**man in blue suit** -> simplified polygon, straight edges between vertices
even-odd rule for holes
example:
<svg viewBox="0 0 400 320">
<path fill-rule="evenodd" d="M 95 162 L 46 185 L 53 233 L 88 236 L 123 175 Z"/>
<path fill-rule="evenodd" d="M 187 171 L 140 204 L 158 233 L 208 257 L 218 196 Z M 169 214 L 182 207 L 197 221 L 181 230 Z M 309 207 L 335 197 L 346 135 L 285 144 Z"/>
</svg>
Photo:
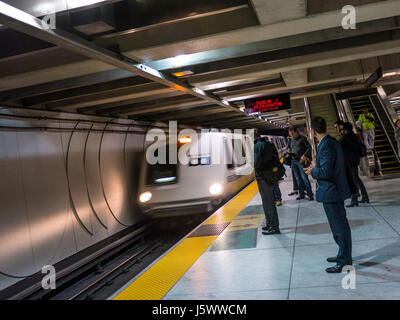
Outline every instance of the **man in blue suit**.
<svg viewBox="0 0 400 320">
<path fill-rule="evenodd" d="M 351 194 L 349 188 L 347 180 L 342 149 L 338 141 L 327 134 L 325 118 L 317 117 L 312 120 L 311 124 L 312 132 L 319 142 L 316 160 L 316 166 L 311 166 L 305 170 L 306 174 L 310 175 L 317 180 L 316 197 L 317 201 L 322 202 L 335 242 L 339 245 L 339 250 L 336 257 L 327 258 L 327 262 L 336 262 L 335 266 L 325 269 L 329 273 L 340 273 L 345 265 L 352 265 L 352 257 L 351 253 L 352 249 L 351 230 L 346 215 L 344 204 L 344 200 L 350 198 Z"/>
</svg>

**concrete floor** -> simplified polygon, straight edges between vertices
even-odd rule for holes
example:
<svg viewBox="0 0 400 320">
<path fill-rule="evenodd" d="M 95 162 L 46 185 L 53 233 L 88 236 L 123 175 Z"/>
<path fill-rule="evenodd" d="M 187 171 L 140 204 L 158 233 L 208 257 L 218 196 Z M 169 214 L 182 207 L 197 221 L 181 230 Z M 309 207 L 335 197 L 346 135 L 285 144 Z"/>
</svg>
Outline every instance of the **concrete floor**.
<svg viewBox="0 0 400 320">
<path fill-rule="evenodd" d="M 214 243 L 192 266 L 163 299 L 206 299 L 230 299 L 234 300 L 281 299 L 400 299 L 400 210 L 399 187 L 400 179 L 374 181 L 370 180 L 366 181 L 366 187 L 370 194 L 371 204 L 347 209 L 348 218 L 352 229 L 354 266 L 356 271 L 355 276 L 355 289 L 343 289 L 342 281 L 346 274 L 327 274 L 324 269 L 332 264 L 326 262 L 327 257 L 337 255 L 337 246 L 333 240 L 327 220 L 321 204 L 306 200 L 296 201 L 294 197 L 287 196 L 292 187 L 291 176 L 280 185 L 283 196 L 283 206 L 278 208 L 282 235 L 263 236 L 260 229 L 265 223 L 259 214 L 263 214 L 259 193 L 240 214 L 254 214 L 248 217 L 257 221 L 256 229 L 251 229 L 251 224 L 244 224 L 242 230 L 232 234 L 228 227 Z M 237 239 L 242 239 L 232 243 L 232 236 Z M 252 234 L 250 230 L 254 230 L 254 241 Z M 237 219 L 247 218 L 240 215 Z"/>
</svg>

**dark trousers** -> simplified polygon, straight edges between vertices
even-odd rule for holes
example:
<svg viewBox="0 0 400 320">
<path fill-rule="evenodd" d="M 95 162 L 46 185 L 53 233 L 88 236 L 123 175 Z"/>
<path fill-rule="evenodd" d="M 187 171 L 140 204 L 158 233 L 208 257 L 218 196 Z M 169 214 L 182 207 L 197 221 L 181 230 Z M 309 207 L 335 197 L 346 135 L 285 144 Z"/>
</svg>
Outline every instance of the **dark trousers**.
<svg viewBox="0 0 400 320">
<path fill-rule="evenodd" d="M 369 199 L 369 197 L 366 189 L 360 177 L 359 176 L 358 170 L 358 166 L 346 166 L 346 173 L 349 185 L 350 191 L 352 195 L 352 203 L 358 203 L 358 200 L 359 192 L 361 192 L 362 198 L 365 199 Z"/>
<path fill-rule="evenodd" d="M 262 201 L 264 211 L 266 218 L 266 225 L 268 228 L 277 229 L 279 228 L 279 220 L 273 194 L 274 185 L 268 184 L 265 180 L 261 178 L 257 178 L 257 182 Z"/>
<path fill-rule="evenodd" d="M 299 189 L 298 188 L 300 196 L 305 194 L 304 190 L 305 191 L 307 191 L 307 196 L 312 196 L 313 194 L 311 186 L 311 184 L 308 177 L 305 173 L 303 169 L 304 169 L 304 165 L 298 161 L 294 160 L 292 162 L 292 169 L 294 173 L 295 178 L 296 178 Z"/>
<path fill-rule="evenodd" d="M 360 191 L 363 199 L 369 199 L 369 197 L 367 191 L 363 182 L 359 176 L 358 166 L 354 166 L 356 167 L 353 167 L 353 174 L 355 182 L 356 182 L 357 188 L 358 189 L 356 195 L 358 198 L 358 191 Z"/>
<path fill-rule="evenodd" d="M 282 201 L 282 196 L 279 186 L 278 182 L 276 185 L 274 185 L 273 191 L 274 199 L 275 203 L 277 201 Z"/>
<path fill-rule="evenodd" d="M 335 241 L 339 246 L 339 250 L 337 256 L 337 264 L 344 266 L 345 265 L 352 265 L 352 249 L 351 230 L 347 219 L 344 205 L 344 201 L 340 202 L 328 203 L 323 203 L 324 210 L 325 210 L 332 233 Z"/>
<path fill-rule="evenodd" d="M 292 168 L 292 173 L 293 187 L 293 191 L 298 191 L 299 189 L 296 178 L 292 167 L 291 170 Z"/>
</svg>

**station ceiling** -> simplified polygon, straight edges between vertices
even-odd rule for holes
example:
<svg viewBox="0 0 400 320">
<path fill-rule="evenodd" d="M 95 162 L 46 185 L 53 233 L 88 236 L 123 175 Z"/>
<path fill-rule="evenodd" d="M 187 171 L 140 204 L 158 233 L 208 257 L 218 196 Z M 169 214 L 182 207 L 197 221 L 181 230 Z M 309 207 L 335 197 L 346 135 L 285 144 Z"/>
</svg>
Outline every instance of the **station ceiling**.
<svg viewBox="0 0 400 320">
<path fill-rule="evenodd" d="M 220 1 L 166 0 L 53 0 L 9 0 L 0 2 L 0 42 L 5 45 L 0 46 L 0 104 L 4 106 L 40 109 L 152 121 L 178 120 L 182 124 L 191 126 L 241 128 L 260 127 L 273 129 L 286 124 L 304 122 L 303 97 L 360 89 L 368 76 L 381 65 L 385 76 L 375 85 L 382 85 L 394 95 L 399 94 L 400 62 L 400 1 L 348 0 L 344 1 L 288 0 L 224 0 Z M 292 101 L 292 110 L 258 116 L 246 116 L 243 110 L 245 99 L 279 93 L 289 93 Z M 344 29 L 341 24 L 343 17 L 341 7 L 347 4 L 356 5 L 357 21 L 356 29 Z M 56 12 L 56 30 L 45 30 L 33 16 L 41 18 L 52 12 Z"/>
</svg>

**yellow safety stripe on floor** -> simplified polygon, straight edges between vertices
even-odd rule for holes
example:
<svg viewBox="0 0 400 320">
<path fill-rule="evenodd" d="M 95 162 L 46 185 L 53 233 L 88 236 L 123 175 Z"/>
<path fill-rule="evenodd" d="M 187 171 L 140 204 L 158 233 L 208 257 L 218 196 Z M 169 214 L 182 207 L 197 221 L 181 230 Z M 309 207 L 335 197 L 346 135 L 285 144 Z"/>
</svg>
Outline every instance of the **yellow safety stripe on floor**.
<svg viewBox="0 0 400 320">
<path fill-rule="evenodd" d="M 116 296 L 113 300 L 161 300 L 183 275 L 219 236 L 207 236 L 205 237 L 194 237 L 185 239 L 163 257 Z M 205 224 L 212 224 L 224 222 L 231 222 L 258 192 L 257 182 L 253 182 L 238 195 L 215 213 L 211 217 Z"/>
<path fill-rule="evenodd" d="M 241 210 L 245 208 L 248 203 L 258 192 L 258 186 L 256 180 L 245 189 L 233 199 L 224 206 L 219 209 L 216 213 L 214 213 L 212 217 L 203 224 L 214 224 L 219 223 L 230 222 L 239 214 Z"/>
<path fill-rule="evenodd" d="M 163 298 L 166 293 L 170 290 L 181 277 L 199 257 L 212 243 L 218 236 L 210 236 L 208 237 L 204 237 L 188 238 L 183 241 L 155 264 L 141 276 L 113 299 L 116 300 L 159 300 Z"/>
</svg>

